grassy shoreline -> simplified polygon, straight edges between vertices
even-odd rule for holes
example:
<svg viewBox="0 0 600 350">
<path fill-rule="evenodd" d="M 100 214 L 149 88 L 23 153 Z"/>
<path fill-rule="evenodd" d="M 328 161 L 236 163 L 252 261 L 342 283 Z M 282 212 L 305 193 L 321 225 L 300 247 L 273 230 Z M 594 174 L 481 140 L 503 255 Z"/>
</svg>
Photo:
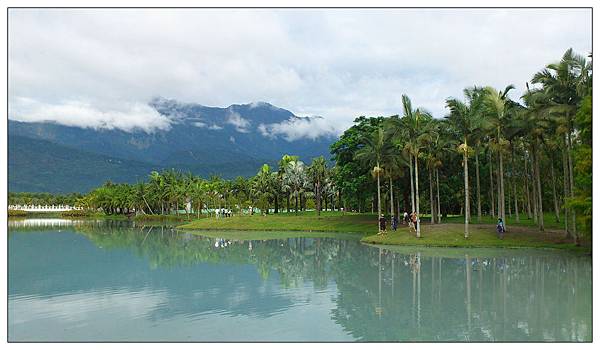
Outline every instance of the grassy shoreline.
<svg viewBox="0 0 600 350">
<path fill-rule="evenodd" d="M 503 240 L 497 238 L 494 223 L 470 224 L 470 238 L 464 239 L 464 225 L 459 217 L 451 218 L 449 223 L 430 225 L 423 221 L 421 238 L 417 238 L 406 226 L 400 226 L 396 232 L 390 231 L 382 235 L 377 234 L 376 216 L 371 214 L 341 213 L 328 212 L 318 216 L 312 211 L 296 215 L 289 213 L 264 216 L 241 216 L 221 219 L 209 218 L 194 220 L 188 224 L 178 226 L 177 228 L 205 236 L 245 240 L 260 239 L 271 239 L 297 237 L 326 237 L 334 233 L 344 233 L 359 238 L 362 243 L 392 246 L 414 246 L 468 248 L 525 248 L 554 249 L 581 252 L 591 252 L 591 244 L 584 242 L 583 246 L 577 247 L 569 240 L 565 240 L 563 233 L 558 227 L 558 223 L 552 226 L 544 232 L 539 232 L 537 228 L 526 221 L 521 224 L 511 223 Z"/>
</svg>

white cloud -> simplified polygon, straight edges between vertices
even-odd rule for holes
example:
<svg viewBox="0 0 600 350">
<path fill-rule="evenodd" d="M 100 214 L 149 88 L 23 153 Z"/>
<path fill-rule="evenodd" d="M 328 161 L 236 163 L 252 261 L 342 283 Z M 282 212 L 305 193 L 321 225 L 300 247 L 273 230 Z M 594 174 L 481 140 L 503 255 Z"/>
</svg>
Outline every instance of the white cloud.
<svg viewBox="0 0 600 350">
<path fill-rule="evenodd" d="M 154 109 L 146 104 L 135 103 L 116 106 L 120 109 L 112 109 L 102 110 L 88 103 L 77 101 L 69 101 L 52 104 L 44 103 L 27 98 L 14 98 L 9 106 L 9 118 L 20 121 L 29 122 L 43 122 L 50 121 L 69 126 L 98 129 L 117 129 L 128 132 L 141 130 L 149 134 L 157 129 L 166 130 L 170 128 L 171 120 L 160 114 Z"/>
<path fill-rule="evenodd" d="M 20 97 L 38 101 L 41 105 L 83 104 L 91 111 L 127 111 L 122 107 L 146 104 L 153 96 L 165 96 L 212 106 L 223 106 L 254 101 L 266 101 L 300 115 L 322 115 L 328 123 L 339 131 L 359 115 L 389 115 L 401 112 L 401 94 L 410 95 L 414 105 L 426 108 L 439 117 L 445 114 L 444 101 L 449 96 L 460 97 L 463 88 L 476 84 L 501 88 L 512 83 L 518 87 L 510 96 L 517 99 L 523 91 L 525 82 L 546 64 L 558 60 L 568 47 L 586 55 L 591 49 L 591 9 L 314 9 L 308 10 L 146 9 L 9 9 L 9 104 L 14 105 Z M 87 113 L 105 121 L 82 119 L 92 127 L 99 124 L 116 127 L 117 122 L 102 113 Z M 150 128 L 162 125 L 156 117 L 149 117 Z M 250 128 L 234 118 L 240 131 Z"/>
<path fill-rule="evenodd" d="M 226 117 L 226 123 L 233 125 L 235 127 L 236 131 L 243 133 L 248 133 L 250 129 L 248 129 L 251 123 L 246 119 L 243 118 L 239 113 L 235 112 L 229 111 L 227 116 Z"/>
<path fill-rule="evenodd" d="M 292 141 L 303 138 L 315 139 L 322 136 L 332 135 L 336 135 L 338 132 L 334 126 L 321 117 L 303 118 L 295 117 L 281 123 L 265 124 L 260 124 L 257 128 L 260 133 L 264 136 L 272 138 L 281 136 L 287 140 Z"/>
</svg>

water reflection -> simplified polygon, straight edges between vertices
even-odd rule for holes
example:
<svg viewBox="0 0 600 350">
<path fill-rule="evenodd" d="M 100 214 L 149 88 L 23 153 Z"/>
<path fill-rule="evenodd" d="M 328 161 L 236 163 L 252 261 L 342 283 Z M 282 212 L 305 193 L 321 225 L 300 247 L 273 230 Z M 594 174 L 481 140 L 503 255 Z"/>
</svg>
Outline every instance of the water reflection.
<svg viewBox="0 0 600 350">
<path fill-rule="evenodd" d="M 240 241 L 202 237 L 163 226 L 131 226 L 126 222 L 91 222 L 73 227 L 73 233 L 24 235 L 12 226 L 9 235 L 9 334 L 14 339 L 31 339 L 36 329 L 40 338 L 54 323 L 66 331 L 53 336 L 62 339 L 117 339 L 272 340 L 447 341 L 544 340 L 591 341 L 591 261 L 589 257 L 542 251 L 428 249 L 372 247 L 349 240 L 299 238 L 265 241 Z M 106 330 L 94 333 L 80 324 L 104 325 Z M 43 259 L 30 259 L 43 252 Z M 255 326 L 253 333 L 242 329 Z M 223 327 L 233 330 L 222 334 Z"/>
</svg>

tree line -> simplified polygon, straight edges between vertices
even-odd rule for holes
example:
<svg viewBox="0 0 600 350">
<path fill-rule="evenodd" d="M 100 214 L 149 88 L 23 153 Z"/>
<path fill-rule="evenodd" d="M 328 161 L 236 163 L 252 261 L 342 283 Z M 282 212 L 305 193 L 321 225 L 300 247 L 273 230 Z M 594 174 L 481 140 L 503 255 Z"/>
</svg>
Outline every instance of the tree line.
<svg viewBox="0 0 600 350">
<path fill-rule="evenodd" d="M 107 214 L 124 214 L 137 213 L 155 215 L 178 214 L 182 211 L 187 214 L 195 214 L 199 218 L 202 212 L 210 215 L 216 209 L 228 209 L 235 213 L 250 212 L 258 212 L 266 214 L 292 210 L 296 213 L 314 207 L 319 214 L 324 209 L 339 209 L 339 195 L 333 179 L 335 169 L 328 166 L 327 162 L 323 156 L 312 159 L 311 164 L 307 165 L 296 156 L 284 155 L 280 161 L 276 170 L 264 163 L 255 176 L 247 178 L 239 176 L 231 180 L 224 179 L 218 176 L 213 176 L 208 179 L 204 179 L 191 173 L 186 173 L 173 169 L 151 172 L 146 181 L 133 184 L 108 182 L 77 199 L 77 204 L 83 207 L 96 210 L 100 209 Z"/>
<path fill-rule="evenodd" d="M 402 209 L 421 215 L 425 209 L 432 224 L 441 223 L 441 217 L 450 213 L 459 213 L 465 217 L 465 238 L 469 237 L 469 225 L 476 215 L 476 222 L 481 222 L 483 214 L 501 218 L 507 225 L 507 211 L 512 223 L 519 223 L 522 216 L 533 217 L 540 231 L 544 231 L 544 210 L 553 212 L 557 223 L 563 216 L 565 234 L 578 242 L 582 233 L 591 233 L 591 134 L 592 78 L 591 61 L 569 49 L 558 62 L 550 64 L 534 74 L 519 102 L 509 97 L 509 92 L 515 88 L 513 84 L 499 90 L 489 86 L 475 86 L 464 89 L 462 98 L 449 97 L 445 102 L 448 112 L 444 118 L 435 118 L 423 108 L 415 108 L 408 96 L 402 95 L 402 115 L 375 118 L 359 117 L 331 148 L 337 167 L 336 182 L 346 200 L 345 205 L 363 211 L 365 207 L 376 208 L 379 215 L 385 212 L 397 216 Z M 415 229 L 420 237 L 420 223 Z"/>
</svg>

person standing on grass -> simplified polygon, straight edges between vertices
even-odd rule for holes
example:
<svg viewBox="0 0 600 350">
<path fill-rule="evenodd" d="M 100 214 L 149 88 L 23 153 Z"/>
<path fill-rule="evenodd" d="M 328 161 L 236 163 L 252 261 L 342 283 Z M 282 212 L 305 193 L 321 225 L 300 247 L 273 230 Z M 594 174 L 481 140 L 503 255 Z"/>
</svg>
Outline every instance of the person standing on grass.
<svg viewBox="0 0 600 350">
<path fill-rule="evenodd" d="M 497 226 L 496 227 L 498 235 L 501 239 L 503 239 L 505 231 L 504 223 L 503 222 L 502 218 L 498 218 Z"/>
<path fill-rule="evenodd" d="M 409 223 L 409 215 L 405 210 L 403 218 L 404 222 L 404 224 L 408 225 Z"/>
<path fill-rule="evenodd" d="M 398 220 L 396 216 L 394 215 L 392 215 L 392 219 L 391 222 L 393 231 L 396 231 L 397 229 L 398 224 Z"/>
<path fill-rule="evenodd" d="M 381 214 L 380 218 L 379 219 L 379 234 L 381 234 L 385 232 L 386 230 L 386 220 L 384 214 Z"/>
<path fill-rule="evenodd" d="M 417 221 L 418 219 L 416 213 L 414 212 L 412 212 L 410 219 L 411 223 L 411 227 L 416 233 Z"/>
</svg>

